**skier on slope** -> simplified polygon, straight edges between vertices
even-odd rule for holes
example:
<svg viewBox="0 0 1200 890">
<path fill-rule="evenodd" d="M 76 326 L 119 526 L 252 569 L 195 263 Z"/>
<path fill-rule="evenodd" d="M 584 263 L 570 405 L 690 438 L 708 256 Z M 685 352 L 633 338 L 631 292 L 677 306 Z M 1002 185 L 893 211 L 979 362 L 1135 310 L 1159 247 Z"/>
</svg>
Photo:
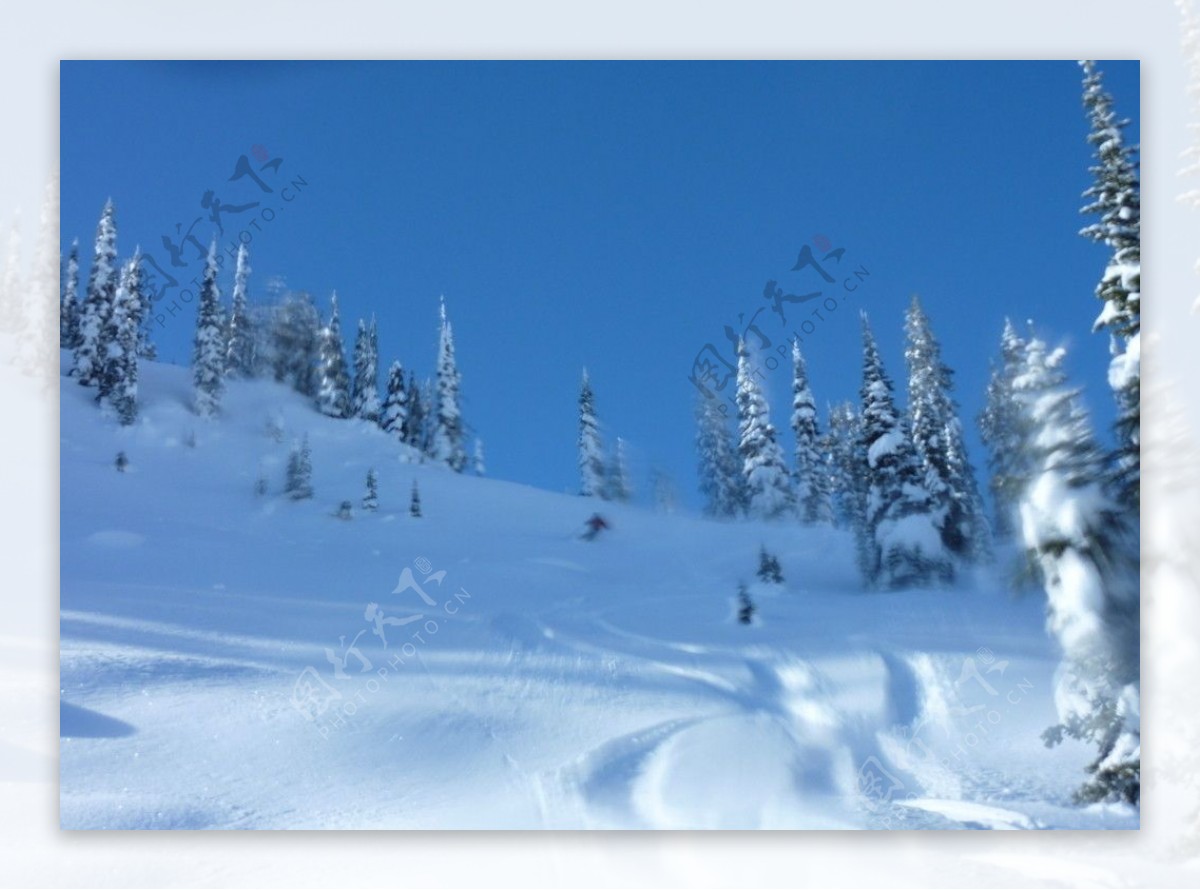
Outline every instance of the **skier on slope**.
<svg viewBox="0 0 1200 890">
<path fill-rule="evenodd" d="M 587 530 L 582 536 L 584 540 L 591 541 L 595 539 L 601 530 L 610 528 L 609 524 L 598 513 L 594 513 L 586 522 Z"/>
</svg>

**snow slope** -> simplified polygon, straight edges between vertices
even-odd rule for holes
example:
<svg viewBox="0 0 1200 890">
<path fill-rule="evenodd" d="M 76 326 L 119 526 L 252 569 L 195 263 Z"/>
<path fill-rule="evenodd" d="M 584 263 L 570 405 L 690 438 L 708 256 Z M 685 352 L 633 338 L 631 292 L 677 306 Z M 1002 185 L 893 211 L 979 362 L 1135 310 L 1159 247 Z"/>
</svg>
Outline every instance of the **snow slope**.
<svg viewBox="0 0 1200 890">
<path fill-rule="evenodd" d="M 1069 744 L 1049 752 L 1038 737 L 1054 720 L 1051 690 L 1056 655 L 1044 632 L 1040 597 L 1014 598 L 983 577 L 971 589 L 874 594 L 861 591 L 847 534 L 786 524 L 724 523 L 606 503 L 613 530 L 591 544 L 577 538 L 595 503 L 506 482 L 462 476 L 425 464 L 373 427 L 321 417 L 299 396 L 268 382 L 231 383 L 220 420 L 205 423 L 191 413 L 188 370 L 160 364 L 143 364 L 140 421 L 124 430 L 94 405 L 91 392 L 63 378 L 61 416 L 61 824 L 69 828 L 1136 828 L 1137 811 L 1122 807 L 1075 808 L 1068 801 L 1090 752 Z M 749 628 L 734 621 L 736 584 L 750 582 L 763 544 L 779 556 L 787 582 L 777 593 L 752 585 L 758 622 Z M 312 445 L 315 499 L 294 504 L 280 494 L 288 448 L 304 432 Z M 380 510 L 373 515 L 356 509 L 370 466 L 380 474 Z M 419 482 L 424 516 L 407 515 L 412 481 Z M 344 498 L 357 505 L 349 522 L 331 515 Z M 253 493 L 261 469 L 271 485 L 266 497 Z M 118 449 L 130 457 L 128 473 L 113 468 Z M 280 443 L 267 433 L 270 417 L 285 430 Z"/>
</svg>

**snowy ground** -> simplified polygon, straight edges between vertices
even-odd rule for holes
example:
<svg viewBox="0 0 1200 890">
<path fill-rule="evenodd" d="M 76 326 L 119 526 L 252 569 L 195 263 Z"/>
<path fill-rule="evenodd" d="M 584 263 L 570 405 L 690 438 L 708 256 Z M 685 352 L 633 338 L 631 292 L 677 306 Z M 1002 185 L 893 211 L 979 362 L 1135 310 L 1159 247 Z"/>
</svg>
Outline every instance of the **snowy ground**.
<svg viewBox="0 0 1200 890">
<path fill-rule="evenodd" d="M 264 381 L 231 385 L 222 420 L 206 424 L 189 412 L 186 369 L 144 364 L 141 420 L 125 430 L 95 409 L 90 392 L 64 379 L 61 412 L 61 823 L 72 828 L 1137 828 L 1137 811 L 1122 807 L 1077 808 L 1068 801 L 1090 752 L 1071 744 L 1047 751 L 1038 736 L 1054 719 L 1051 692 L 1056 655 L 1042 628 L 1041 597 L 1014 598 L 996 581 L 981 577 L 966 590 L 862 593 L 846 534 L 787 525 L 726 524 L 632 507 L 605 506 L 614 530 L 592 544 L 577 539 L 591 502 L 414 463 L 377 429 L 318 416 L 297 396 Z M 760 622 L 749 628 L 734 621 L 735 586 L 752 578 L 762 544 L 780 557 L 787 584 L 776 592 L 754 588 Z M 289 444 L 306 431 L 313 449 L 315 499 L 291 504 L 280 493 Z M 380 511 L 343 521 L 331 515 L 344 498 L 358 503 L 369 466 L 380 473 Z M 407 515 L 412 481 L 420 484 L 424 517 Z M 272 486 L 265 498 L 252 491 L 261 466 Z M 381 625 L 387 648 L 367 613 L 410 623 Z M 274 413 L 286 432 L 278 444 L 266 431 Z M 399 583 L 406 570 L 433 604 Z M 113 469 L 118 449 L 130 456 L 128 473 Z"/>
</svg>

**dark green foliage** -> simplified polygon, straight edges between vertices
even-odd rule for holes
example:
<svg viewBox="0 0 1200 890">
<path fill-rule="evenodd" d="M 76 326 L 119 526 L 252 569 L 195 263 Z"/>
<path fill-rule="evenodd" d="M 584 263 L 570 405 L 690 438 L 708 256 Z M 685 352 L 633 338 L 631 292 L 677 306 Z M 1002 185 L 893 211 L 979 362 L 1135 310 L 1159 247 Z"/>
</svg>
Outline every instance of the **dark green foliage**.
<svg viewBox="0 0 1200 890">
<path fill-rule="evenodd" d="M 778 558 L 774 555 L 767 552 L 764 547 L 760 549 L 757 577 L 763 582 L 771 584 L 780 585 L 784 584 L 784 579 Z"/>
<path fill-rule="evenodd" d="M 336 293 L 331 298 L 331 311 L 329 323 L 321 330 L 319 338 L 318 365 L 316 401 L 319 410 L 325 415 L 336 418 L 347 418 L 351 415 L 350 381 L 341 334 L 339 309 Z"/>
<path fill-rule="evenodd" d="M 364 496 L 362 500 L 362 510 L 370 512 L 375 512 L 378 508 L 378 480 L 377 475 L 374 469 L 369 469 L 366 478 L 366 488 Z"/>
<path fill-rule="evenodd" d="M 196 412 L 202 417 L 214 417 L 219 411 L 224 390 L 224 365 L 227 348 L 226 337 L 227 327 L 220 301 L 220 293 L 217 281 L 218 266 L 215 240 L 210 247 L 201 283 L 193 352 L 193 381 Z"/>
<path fill-rule="evenodd" d="M 745 493 L 740 460 L 725 414 L 720 410 L 724 404 L 710 394 L 702 393 L 697 404 L 696 415 L 697 427 L 696 444 L 698 456 L 699 488 L 705 499 L 704 514 L 715 517 L 733 517 L 745 512 Z"/>
<path fill-rule="evenodd" d="M 312 471 L 311 456 L 307 436 L 304 436 L 299 444 L 293 447 L 288 460 L 285 485 L 285 492 L 291 500 L 301 500 L 310 498 L 314 495 L 311 480 Z"/>
<path fill-rule="evenodd" d="M 738 605 L 737 614 L 737 619 L 740 624 L 747 625 L 751 624 L 756 610 L 745 584 L 740 584 L 738 589 L 737 598 Z"/>
</svg>

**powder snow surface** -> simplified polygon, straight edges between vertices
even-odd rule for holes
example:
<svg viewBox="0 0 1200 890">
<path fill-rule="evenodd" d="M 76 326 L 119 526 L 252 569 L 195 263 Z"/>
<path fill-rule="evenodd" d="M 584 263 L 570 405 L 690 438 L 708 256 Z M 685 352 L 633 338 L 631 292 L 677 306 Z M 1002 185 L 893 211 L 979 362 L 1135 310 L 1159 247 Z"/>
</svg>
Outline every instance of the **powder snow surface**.
<svg viewBox="0 0 1200 890">
<path fill-rule="evenodd" d="M 61 823 L 67 828 L 1134 828 L 1138 813 L 1125 807 L 1076 808 L 1069 802 L 1091 752 L 1072 743 L 1047 751 L 1038 736 L 1055 718 L 1052 693 L 1056 653 L 1045 632 L 1042 595 L 1014 599 L 995 578 L 981 576 L 953 591 L 863 592 L 849 534 L 788 523 L 723 523 L 557 494 L 423 465 L 374 427 L 322 417 L 298 396 L 268 382 L 231 383 L 219 420 L 201 421 L 189 410 L 189 374 L 183 367 L 143 364 L 139 423 L 125 430 L 95 407 L 91 391 L 63 378 L 61 420 Z M 306 432 L 312 449 L 314 500 L 292 503 L 281 492 L 289 445 Z M 753 584 L 760 544 L 779 556 L 786 581 L 782 588 Z M 750 583 L 758 610 L 754 626 L 736 623 L 735 592 L 740 581 Z M 583 521 L 599 506 L 613 527 L 592 543 L 579 540 Z M 379 511 L 358 510 L 368 467 L 379 476 Z M 408 516 L 413 480 L 419 483 L 424 517 Z M 333 516 L 343 499 L 356 505 L 350 521 Z M 126 474 L 113 468 L 119 449 L 130 458 Z M 267 496 L 253 493 L 260 472 L 270 483 Z M 529 447 L 572 448 L 570 441 Z"/>
</svg>

